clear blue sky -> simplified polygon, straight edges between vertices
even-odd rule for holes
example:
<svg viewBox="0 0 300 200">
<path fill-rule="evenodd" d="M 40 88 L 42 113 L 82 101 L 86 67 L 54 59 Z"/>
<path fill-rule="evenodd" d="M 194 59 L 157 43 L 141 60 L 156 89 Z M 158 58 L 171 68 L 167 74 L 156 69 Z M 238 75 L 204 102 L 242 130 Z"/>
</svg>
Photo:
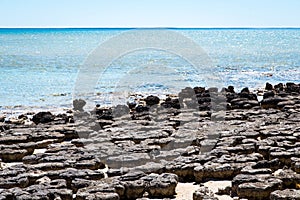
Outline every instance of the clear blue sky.
<svg viewBox="0 0 300 200">
<path fill-rule="evenodd" d="M 0 0 L 0 27 L 85 27 L 300 27 L 300 0 Z"/>
</svg>

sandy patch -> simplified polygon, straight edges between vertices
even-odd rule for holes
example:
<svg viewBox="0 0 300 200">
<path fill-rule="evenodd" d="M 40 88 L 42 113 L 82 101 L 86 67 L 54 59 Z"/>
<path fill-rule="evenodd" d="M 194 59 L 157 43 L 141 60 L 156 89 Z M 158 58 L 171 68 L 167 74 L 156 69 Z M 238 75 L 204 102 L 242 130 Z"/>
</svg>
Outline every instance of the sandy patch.
<svg viewBox="0 0 300 200">
<path fill-rule="evenodd" d="M 230 181 L 209 181 L 205 183 L 204 182 L 204 186 L 208 187 L 212 192 L 217 193 L 219 189 L 224 189 L 229 186 L 230 188 L 232 184 L 232 182 Z M 232 198 L 230 196 L 226 195 L 217 195 L 215 194 L 215 198 L 216 197 L 220 200 L 232 200 Z"/>
<path fill-rule="evenodd" d="M 177 187 L 176 188 L 176 192 L 177 194 L 175 200 L 191 200 L 193 199 L 193 195 L 194 191 L 196 191 L 200 186 L 198 184 L 190 183 L 178 183 Z"/>
</svg>

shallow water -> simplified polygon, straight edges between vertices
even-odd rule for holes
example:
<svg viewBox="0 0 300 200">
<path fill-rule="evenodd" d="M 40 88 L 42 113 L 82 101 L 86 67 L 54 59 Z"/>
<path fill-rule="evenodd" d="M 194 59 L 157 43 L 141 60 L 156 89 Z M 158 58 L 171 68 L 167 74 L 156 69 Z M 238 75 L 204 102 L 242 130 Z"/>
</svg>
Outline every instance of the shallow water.
<svg viewBox="0 0 300 200">
<path fill-rule="evenodd" d="M 114 60 L 102 74 L 95 74 L 100 78 L 94 90 L 104 101 L 103 93 L 126 91 L 154 93 L 171 93 L 176 89 L 187 86 L 210 86 L 204 78 L 208 73 L 218 77 L 221 82 L 222 86 L 234 85 L 237 89 L 247 86 L 251 88 L 263 87 L 265 82 L 277 83 L 290 81 L 299 83 L 300 75 L 300 29 L 172 29 L 178 33 L 196 42 L 210 58 L 213 66 L 212 71 L 201 70 L 195 71 L 192 65 L 183 58 L 165 51 L 157 50 L 147 50 L 143 49 L 125 54 Z M 20 105 L 42 107 L 53 106 L 70 106 L 75 85 L 82 82 L 76 80 L 78 74 L 91 52 L 104 42 L 129 29 L 0 29 L 0 106 L 3 107 Z"/>
</svg>

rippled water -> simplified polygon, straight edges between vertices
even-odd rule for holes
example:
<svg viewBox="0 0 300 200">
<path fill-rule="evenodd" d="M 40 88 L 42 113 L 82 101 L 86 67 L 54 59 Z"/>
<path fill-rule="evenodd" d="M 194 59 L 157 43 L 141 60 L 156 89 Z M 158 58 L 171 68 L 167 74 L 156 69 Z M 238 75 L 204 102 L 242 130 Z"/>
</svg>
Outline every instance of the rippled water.
<svg viewBox="0 0 300 200">
<path fill-rule="evenodd" d="M 129 29 L 0 29 L 0 107 L 20 105 L 31 106 L 66 106 L 71 104 L 77 75 L 81 66 L 95 48 L 102 43 Z M 300 29 L 172 29 L 196 42 L 210 57 L 214 67 L 213 73 L 217 74 L 221 79 L 223 86 L 233 85 L 239 88 L 246 86 L 253 88 L 263 87 L 265 82 L 277 83 L 290 81 L 299 82 L 300 76 Z M 161 84 L 159 80 L 168 80 L 170 85 L 178 84 L 190 86 L 209 86 L 199 75 L 195 76 L 195 72 L 190 64 L 182 58 L 164 51 L 146 50 L 140 50 L 123 55 L 118 59 L 114 60 L 104 73 L 99 75 L 99 83 L 95 87 L 95 92 L 99 94 L 113 91 L 125 85 L 128 80 L 135 80 L 130 89 L 136 92 L 146 91 L 150 93 L 158 92 L 167 92 L 171 90 L 169 86 Z"/>
</svg>

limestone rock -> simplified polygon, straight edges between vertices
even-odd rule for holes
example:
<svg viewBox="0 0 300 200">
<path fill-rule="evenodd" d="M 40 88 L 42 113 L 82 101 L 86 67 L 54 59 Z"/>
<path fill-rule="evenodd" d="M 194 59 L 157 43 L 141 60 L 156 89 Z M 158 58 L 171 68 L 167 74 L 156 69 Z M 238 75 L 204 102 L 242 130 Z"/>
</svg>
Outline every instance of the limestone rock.
<svg viewBox="0 0 300 200">
<path fill-rule="evenodd" d="M 193 193 L 193 200 L 217 200 L 218 198 L 214 196 L 214 193 L 206 187 L 201 187 Z"/>
<path fill-rule="evenodd" d="M 270 198 L 270 200 L 300 200 L 300 190 L 292 189 L 288 189 L 284 190 L 277 190 L 271 193 Z"/>
<path fill-rule="evenodd" d="M 159 198 L 166 197 L 171 197 L 175 195 L 176 194 L 175 189 L 177 185 L 178 181 L 178 177 L 174 174 L 171 174 L 165 173 L 160 175 L 156 174 L 151 174 L 147 176 L 142 178 L 142 180 L 146 181 L 148 183 L 147 186 L 147 192 L 149 193 L 149 197 L 161 197 Z"/>
</svg>

